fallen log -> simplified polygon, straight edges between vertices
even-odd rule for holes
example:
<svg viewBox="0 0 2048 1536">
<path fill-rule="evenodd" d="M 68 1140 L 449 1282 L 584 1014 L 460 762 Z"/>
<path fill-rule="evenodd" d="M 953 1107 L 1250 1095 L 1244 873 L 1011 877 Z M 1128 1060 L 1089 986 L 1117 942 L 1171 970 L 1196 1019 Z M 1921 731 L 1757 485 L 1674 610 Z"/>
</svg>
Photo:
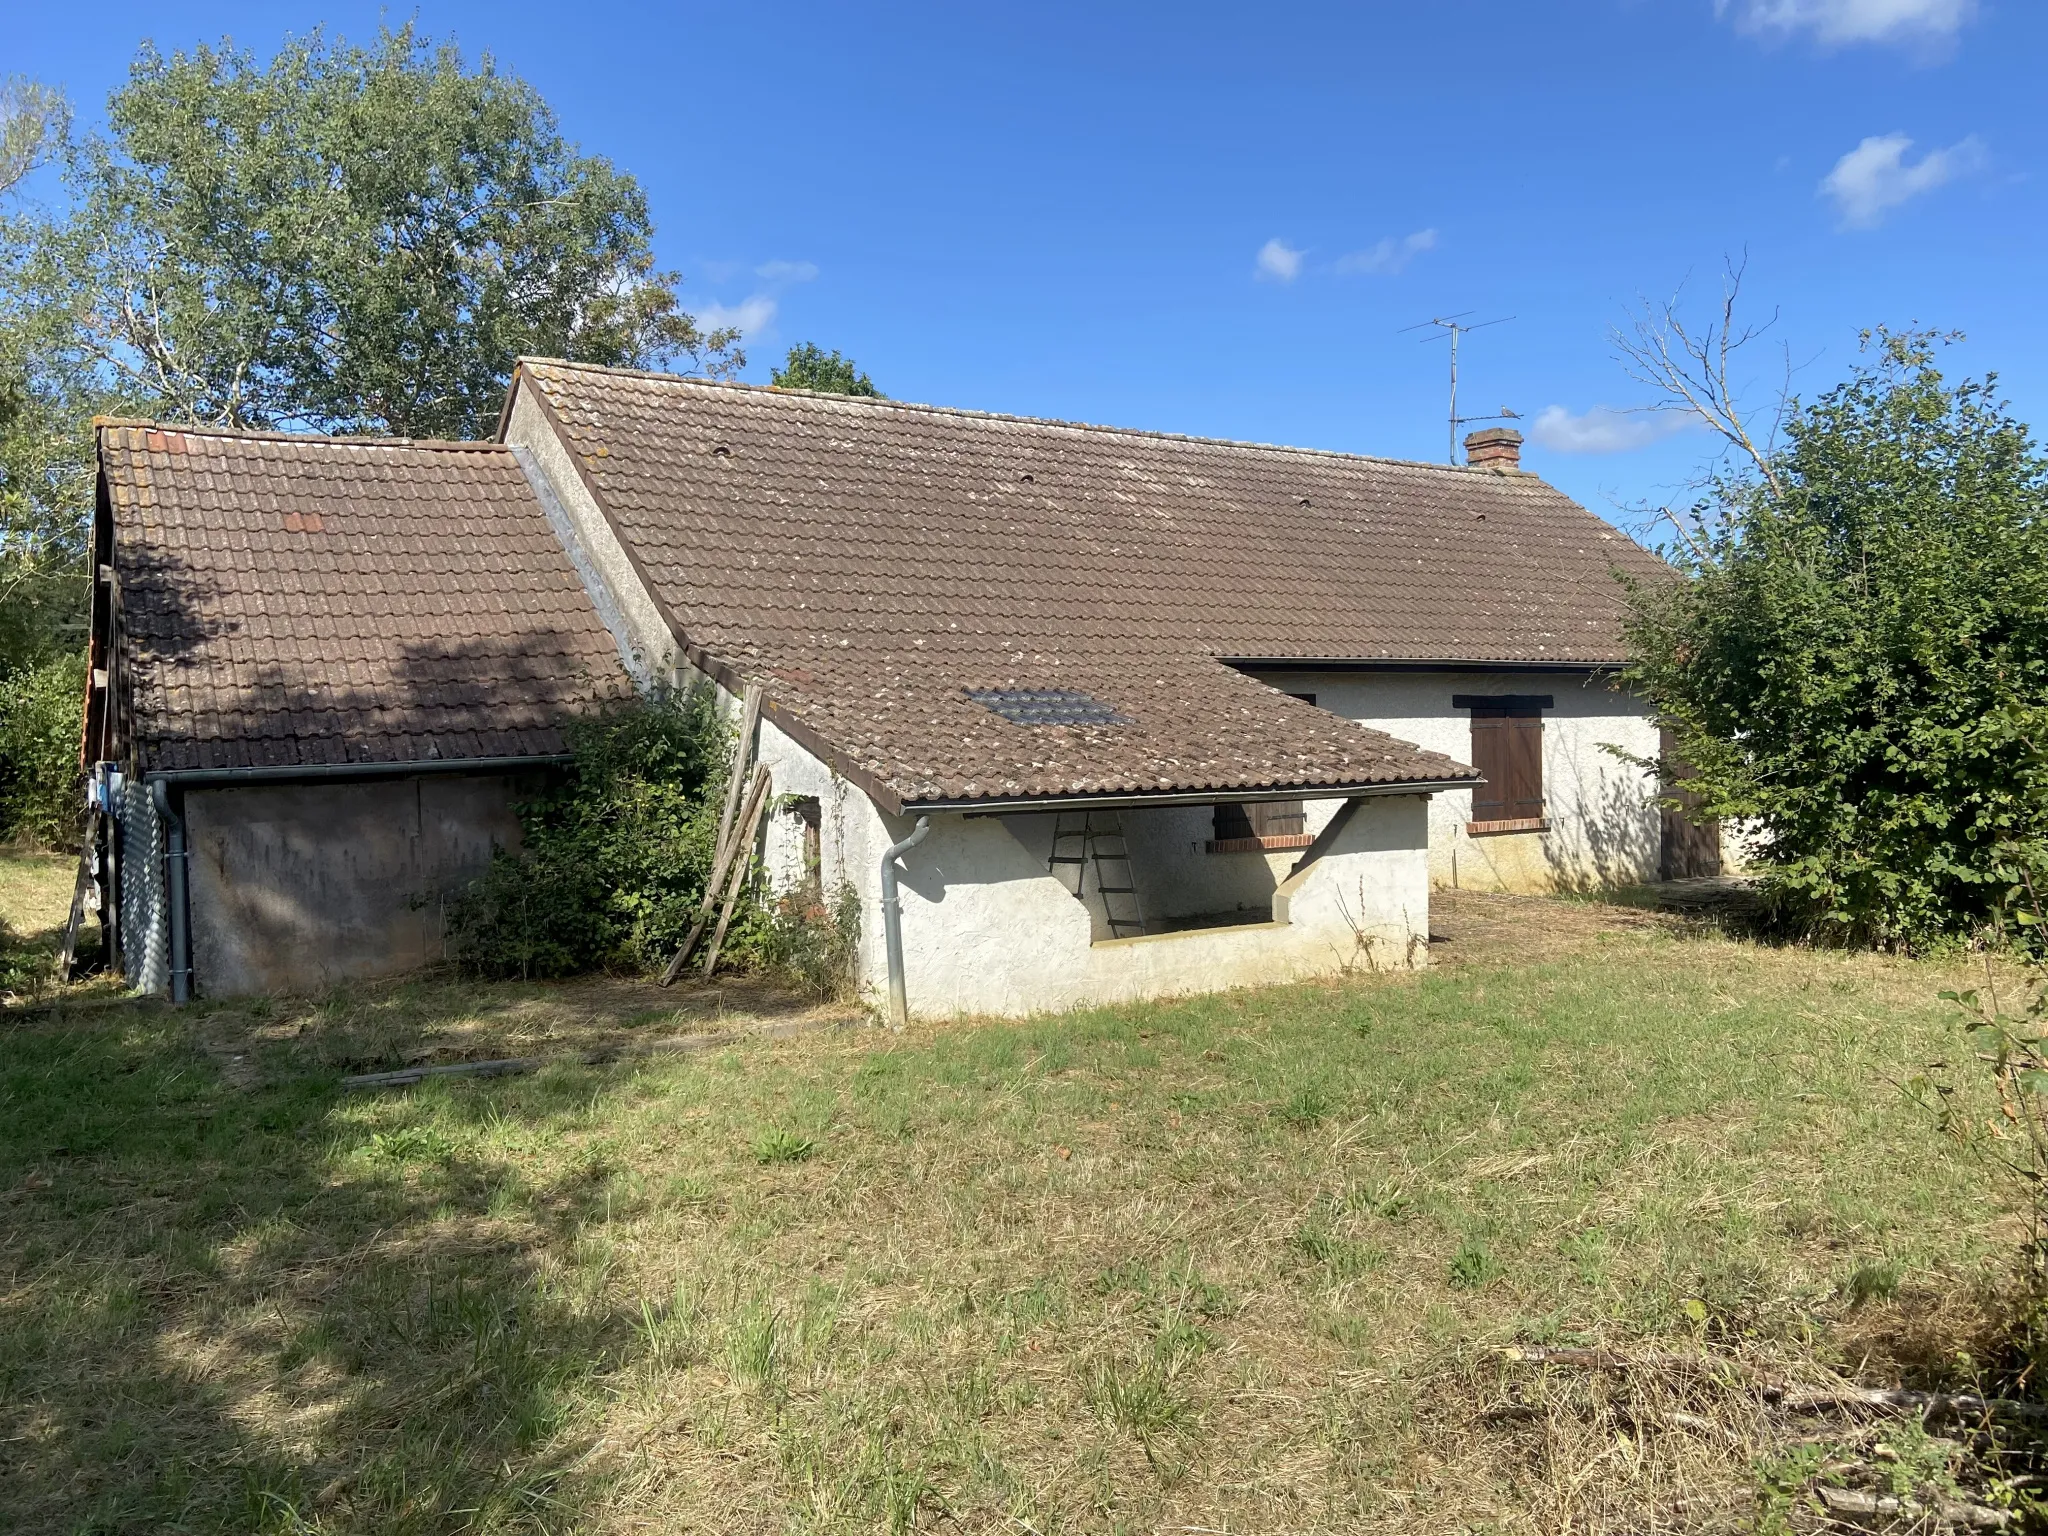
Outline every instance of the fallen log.
<svg viewBox="0 0 2048 1536">
<path fill-rule="evenodd" d="M 2048 1422 L 2048 1405 L 1974 1395 L 1863 1387 L 1845 1382 L 1822 1388 L 1805 1388 L 1766 1382 L 1753 1387 L 1764 1401 L 1792 1412 L 1817 1413 L 1853 1408 L 1919 1412 L 1923 1418 L 1972 1418 L 2001 1417 L 2021 1421 Z M 1754 1372 L 1742 1362 L 1719 1356 L 1664 1353 L 1632 1356 L 1604 1349 L 1573 1347 L 1509 1346 L 1501 1351 L 1504 1359 L 1520 1363 L 1550 1365 L 1577 1369 L 1712 1372 L 1754 1381 Z"/>
<path fill-rule="evenodd" d="M 1902 1515 L 1931 1514 L 1942 1523 L 1974 1529 L 2000 1530 L 2011 1523 L 2013 1516 L 2008 1512 L 1981 1505 L 1940 1500 L 1925 1503 L 1861 1490 L 1819 1486 L 1813 1491 L 1830 1514 L 1860 1520 L 1871 1520 Z"/>
</svg>

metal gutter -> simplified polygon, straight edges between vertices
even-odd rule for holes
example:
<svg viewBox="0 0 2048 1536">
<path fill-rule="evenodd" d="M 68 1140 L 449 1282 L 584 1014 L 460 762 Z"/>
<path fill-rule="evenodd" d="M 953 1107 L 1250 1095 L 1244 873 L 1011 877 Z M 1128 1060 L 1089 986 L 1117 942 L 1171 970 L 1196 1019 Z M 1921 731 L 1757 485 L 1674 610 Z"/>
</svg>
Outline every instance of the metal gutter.
<svg viewBox="0 0 2048 1536">
<path fill-rule="evenodd" d="M 1609 673 L 1618 671 L 1627 663 L 1620 661 L 1555 662 L 1551 661 L 1404 660 L 1345 657 L 1217 657 L 1217 661 L 1242 671 L 1321 671 L 1464 672 L 1509 671 L 1547 673 Z"/>
<path fill-rule="evenodd" d="M 165 865 L 167 893 L 168 979 L 172 1004 L 181 1005 L 190 1000 L 192 980 L 188 853 L 181 795 L 175 807 L 172 802 L 173 790 L 165 780 L 159 778 L 149 783 L 151 799 L 166 831 Z"/>
<path fill-rule="evenodd" d="M 978 815 L 1075 809 L 1113 809 L 1171 805 L 1234 803 L 1280 800 L 1342 799 L 1376 796 L 1424 795 L 1473 787 L 1486 781 L 1476 773 L 1467 778 L 1341 786 L 1272 786 L 1251 790 L 1212 790 L 1157 793 L 1125 792 L 1099 794 L 911 802 L 904 806 L 905 815 L 952 812 Z"/>
<path fill-rule="evenodd" d="M 571 753 L 541 755 L 419 760 L 406 762 L 367 762 L 328 764 L 275 765 L 203 769 L 152 770 L 141 775 L 147 783 L 163 782 L 186 788 L 258 783 L 399 778 L 435 773 L 496 772 L 524 768 L 561 766 L 574 761 Z"/>
<path fill-rule="evenodd" d="M 900 1030 L 907 1022 L 907 990 L 901 924 L 900 895 L 896 872 L 896 859 L 924 840 L 930 830 L 930 817 L 920 814 L 912 832 L 904 839 L 889 846 L 882 856 L 880 871 L 891 1024 Z"/>
</svg>

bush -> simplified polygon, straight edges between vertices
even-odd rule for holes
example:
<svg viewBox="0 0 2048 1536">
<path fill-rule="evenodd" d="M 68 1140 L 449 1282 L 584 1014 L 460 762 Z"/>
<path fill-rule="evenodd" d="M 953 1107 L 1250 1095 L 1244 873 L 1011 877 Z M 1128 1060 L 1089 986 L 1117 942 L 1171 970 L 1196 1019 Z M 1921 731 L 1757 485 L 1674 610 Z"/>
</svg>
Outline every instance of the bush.
<svg viewBox="0 0 2048 1536">
<path fill-rule="evenodd" d="M 731 739 L 709 688 L 632 702 L 574 724 L 567 732 L 574 761 L 560 779 L 520 807 L 523 847 L 496 853 L 490 871 L 455 896 L 448 907 L 449 954 L 466 971 L 486 977 L 547 978 L 610 965 L 645 969 L 665 961 L 686 934 L 710 872 Z"/>
<path fill-rule="evenodd" d="M 1708 815 L 1749 820 L 1774 906 L 1808 932 L 1862 942 L 1911 945 L 1980 928 L 2022 871 L 2041 868 L 2048 837 L 2048 523 L 2048 465 L 1993 390 L 1993 379 L 1948 386 L 1933 364 L 1934 337 L 1877 332 L 1865 339 L 1874 359 L 1812 404 L 1795 410 L 1767 475 L 1717 481 L 1690 546 L 1674 555 L 1693 580 L 1635 589 L 1628 682 L 1670 723 Z"/>
<path fill-rule="evenodd" d="M 83 810 L 79 764 L 84 688 L 84 656 L 71 654 L 21 669 L 0 680 L 0 835 L 56 847 L 72 847 L 76 842 Z"/>
<path fill-rule="evenodd" d="M 841 886 L 832 898 L 821 901 L 813 892 L 790 892 L 767 909 L 739 942 L 742 956 L 761 968 L 775 973 L 798 988 L 826 1000 L 847 1000 L 854 994 L 861 913 L 858 895 L 850 886 Z"/>
</svg>

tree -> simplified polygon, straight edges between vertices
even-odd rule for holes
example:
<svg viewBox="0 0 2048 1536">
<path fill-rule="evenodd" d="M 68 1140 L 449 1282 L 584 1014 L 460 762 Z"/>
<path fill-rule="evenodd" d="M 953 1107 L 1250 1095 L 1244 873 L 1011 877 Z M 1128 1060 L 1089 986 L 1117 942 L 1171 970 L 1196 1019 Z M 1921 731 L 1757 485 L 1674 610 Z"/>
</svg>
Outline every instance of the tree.
<svg viewBox="0 0 2048 1536">
<path fill-rule="evenodd" d="M 827 353 L 813 343 L 805 342 L 791 348 L 784 365 L 773 372 L 771 382 L 774 387 L 886 399 L 867 374 L 858 371 L 853 360 L 842 357 L 837 350 Z"/>
<path fill-rule="evenodd" d="M 1877 330 L 1864 335 L 1865 358 L 1846 380 L 1808 405 L 1787 401 L 1780 446 L 1742 428 L 1748 460 L 1713 477 L 1673 558 L 1690 581 L 1635 586 L 1628 632 L 1633 658 L 1624 676 L 1672 726 L 1709 814 L 1749 819 L 1777 898 L 1812 926 L 1852 939 L 1910 944 L 1977 926 L 1993 913 L 2015 881 L 2048 865 L 2048 541 L 2048 465 L 1995 390 L 1995 377 L 1949 384 L 1934 364 L 1942 336 Z M 1714 347 L 1665 355 L 1719 361 L 1724 386 L 1727 354 Z"/>
<path fill-rule="evenodd" d="M 315 35 L 287 43 L 266 66 L 229 46 L 164 56 L 146 47 L 109 106 L 109 130 L 68 153 L 69 216 L 43 221 L 24 280 L 74 326 L 77 355 L 111 387 L 151 412 L 210 424 L 477 437 L 493 426 L 513 360 L 527 352 L 626 366 L 661 366 L 680 359 L 716 375 L 743 365 L 736 330 L 702 331 L 678 305 L 676 275 L 655 270 L 647 202 L 637 183 L 601 157 L 578 154 L 535 89 L 484 60 L 469 71 L 451 44 L 428 46 L 409 25 L 362 49 Z"/>
<path fill-rule="evenodd" d="M 37 82 L 17 77 L 0 84 L 0 196 L 7 194 L 50 159 L 66 141 L 70 117 L 68 104 L 60 93 Z"/>
<path fill-rule="evenodd" d="M 77 368 L 67 365 L 69 333 L 60 314 L 28 302 L 9 283 L 30 228 L 24 216 L 10 210 L 0 214 L 0 276 L 0 678 L 45 662 L 82 639 L 86 518 L 90 505 L 90 416 L 101 403 Z M 70 113 L 61 95 L 32 81 L 14 80 L 0 87 L 0 199 L 16 191 L 31 172 L 63 149 Z"/>
</svg>

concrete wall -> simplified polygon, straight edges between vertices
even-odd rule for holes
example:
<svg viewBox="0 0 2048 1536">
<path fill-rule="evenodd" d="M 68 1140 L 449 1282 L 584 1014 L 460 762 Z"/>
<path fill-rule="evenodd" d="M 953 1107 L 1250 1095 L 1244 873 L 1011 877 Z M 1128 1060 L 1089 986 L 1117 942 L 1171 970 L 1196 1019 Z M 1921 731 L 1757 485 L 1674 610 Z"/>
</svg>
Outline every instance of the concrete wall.
<svg viewBox="0 0 2048 1536">
<path fill-rule="evenodd" d="M 1470 712 L 1451 708 L 1453 694 L 1549 694 L 1556 706 L 1544 712 L 1544 787 L 1550 831 L 1470 836 L 1471 795 L 1469 789 L 1438 794 L 1431 808 L 1429 834 L 1431 879 L 1438 885 L 1525 893 L 1561 889 L 1590 889 L 1657 879 L 1661 838 L 1654 775 L 1627 764 L 1605 749 L 1612 744 L 1640 758 L 1655 759 L 1660 736 L 1648 705 L 1632 695 L 1611 689 L 1603 675 L 1478 670 L 1455 672 L 1259 672 L 1260 679 L 1289 692 L 1315 694 L 1318 706 L 1465 762 L 1471 762 Z"/>
<path fill-rule="evenodd" d="M 520 777 L 445 774 L 401 779 L 217 788 L 186 792 L 194 991 L 203 996 L 319 991 L 341 982 L 404 973 L 443 957 L 442 898 L 488 866 L 494 844 L 516 848 L 521 832 L 512 806 L 534 786 Z"/>
</svg>

